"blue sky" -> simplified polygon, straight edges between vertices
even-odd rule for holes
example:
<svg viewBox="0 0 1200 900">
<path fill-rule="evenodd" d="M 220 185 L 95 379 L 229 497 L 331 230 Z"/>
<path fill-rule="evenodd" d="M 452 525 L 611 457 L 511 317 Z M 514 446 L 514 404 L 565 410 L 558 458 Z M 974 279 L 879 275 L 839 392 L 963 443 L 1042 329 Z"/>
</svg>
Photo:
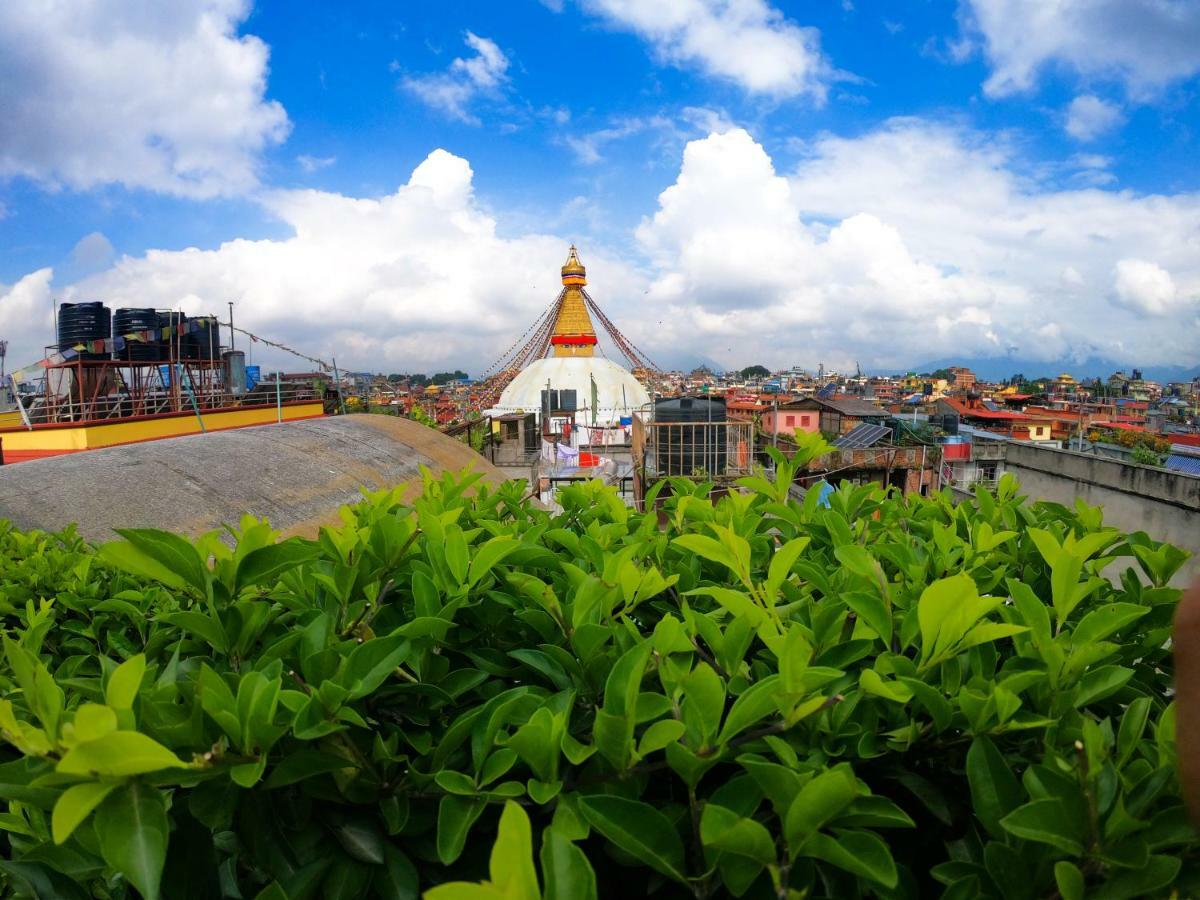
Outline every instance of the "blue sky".
<svg viewBox="0 0 1200 900">
<path fill-rule="evenodd" d="M 22 356 L 36 356 L 53 298 L 97 297 L 118 304 L 180 306 L 199 313 L 236 296 L 248 325 L 372 369 L 484 368 L 554 296 L 554 266 L 571 240 L 593 265 L 593 294 L 662 364 L 851 364 L 891 370 L 949 357 L 1188 367 L 1200 363 L 1200 112 L 1200 7 L 1171 0 L 1065 0 L 1051 9 L 1035 0 L 917 0 L 913 2 L 718 0 L 296 4 L 273 0 L 187 0 L 145 19 L 130 2 L 106 0 L 82 18 L 36 9 L 0 11 L 0 104 L 13 126 L 0 140 L 0 332 Z M 347 215 L 365 229 L 353 246 L 332 229 Z"/>
</svg>

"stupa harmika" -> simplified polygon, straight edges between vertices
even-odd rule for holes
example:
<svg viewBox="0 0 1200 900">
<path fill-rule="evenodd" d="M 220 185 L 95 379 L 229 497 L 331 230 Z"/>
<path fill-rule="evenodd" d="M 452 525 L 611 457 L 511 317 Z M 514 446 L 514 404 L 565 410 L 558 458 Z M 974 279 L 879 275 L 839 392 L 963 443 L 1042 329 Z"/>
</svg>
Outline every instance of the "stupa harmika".
<svg viewBox="0 0 1200 900">
<path fill-rule="evenodd" d="M 516 352 L 506 355 L 504 371 L 515 372 L 501 393 L 490 414 L 497 415 L 518 411 L 533 412 L 540 409 L 543 390 L 575 390 L 580 424 L 610 426 L 651 401 L 647 390 L 628 369 L 596 353 L 598 339 L 589 310 L 595 313 L 610 336 L 633 366 L 649 370 L 654 367 L 607 319 L 584 289 L 586 283 L 586 269 L 580 261 L 575 247 L 571 246 L 567 260 L 561 269 L 563 289 L 556 301 L 535 326 L 533 338 Z"/>
</svg>

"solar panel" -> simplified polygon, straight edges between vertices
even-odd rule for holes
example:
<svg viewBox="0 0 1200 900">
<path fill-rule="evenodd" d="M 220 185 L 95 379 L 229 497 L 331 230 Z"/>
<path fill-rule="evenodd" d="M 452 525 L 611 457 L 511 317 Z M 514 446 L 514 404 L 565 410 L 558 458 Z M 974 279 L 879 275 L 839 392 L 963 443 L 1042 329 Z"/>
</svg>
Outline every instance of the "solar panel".
<svg viewBox="0 0 1200 900">
<path fill-rule="evenodd" d="M 992 401 L 988 400 L 983 400 L 983 405 L 987 410 L 995 412 L 1003 411 L 1002 407 L 998 406 L 997 404 Z"/>
<path fill-rule="evenodd" d="M 861 424 L 833 442 L 833 446 L 842 449 L 863 449 L 874 445 L 891 432 L 891 428 L 875 424 Z"/>
<path fill-rule="evenodd" d="M 819 399 L 828 399 L 836 392 L 837 384 L 832 382 L 826 385 L 817 392 L 816 397 Z"/>
</svg>

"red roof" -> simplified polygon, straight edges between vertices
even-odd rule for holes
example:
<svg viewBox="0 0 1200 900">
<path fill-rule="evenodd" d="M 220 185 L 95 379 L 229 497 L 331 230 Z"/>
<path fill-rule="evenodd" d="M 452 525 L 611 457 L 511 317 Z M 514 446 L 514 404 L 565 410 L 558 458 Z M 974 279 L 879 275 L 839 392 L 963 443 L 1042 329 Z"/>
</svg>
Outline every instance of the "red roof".
<svg viewBox="0 0 1200 900">
<path fill-rule="evenodd" d="M 945 397 L 941 400 L 952 408 L 960 417 L 984 420 L 1012 422 L 1026 422 L 1031 421 L 1031 417 L 1018 413 L 1002 411 L 994 411 L 981 407 L 970 408 L 958 400 L 950 397 Z"/>
<path fill-rule="evenodd" d="M 1170 440 L 1172 444 L 1177 444 L 1191 446 L 1196 446 L 1200 447 L 1200 434 L 1168 434 L 1163 436 Z"/>
<path fill-rule="evenodd" d="M 1097 426 L 1105 428 L 1136 432 L 1146 432 L 1145 427 L 1137 425 L 1114 421 L 1106 423 L 1095 423 Z"/>
</svg>

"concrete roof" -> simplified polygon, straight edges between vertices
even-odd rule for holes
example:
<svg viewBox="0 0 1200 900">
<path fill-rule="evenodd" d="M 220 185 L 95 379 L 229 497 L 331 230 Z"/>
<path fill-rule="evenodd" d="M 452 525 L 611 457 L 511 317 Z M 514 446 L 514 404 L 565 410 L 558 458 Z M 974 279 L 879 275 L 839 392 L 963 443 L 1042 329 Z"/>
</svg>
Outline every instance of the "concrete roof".
<svg viewBox="0 0 1200 900">
<path fill-rule="evenodd" d="M 0 467 L 0 518 L 10 519 L 18 528 L 56 530 L 76 522 L 82 535 L 93 542 L 114 539 L 113 528 L 152 527 L 196 535 L 228 523 L 236 524 L 244 512 L 266 517 L 286 534 L 315 535 L 321 525 L 337 522 L 337 509 L 360 498 L 360 485 L 373 490 L 405 483 L 412 497 L 421 487 L 419 464 L 437 472 L 473 466 L 494 484 L 506 480 L 503 473 L 462 443 L 418 423 L 397 417 L 362 414 L 315 419 L 161 440 L 83 452 Z"/>
</svg>

